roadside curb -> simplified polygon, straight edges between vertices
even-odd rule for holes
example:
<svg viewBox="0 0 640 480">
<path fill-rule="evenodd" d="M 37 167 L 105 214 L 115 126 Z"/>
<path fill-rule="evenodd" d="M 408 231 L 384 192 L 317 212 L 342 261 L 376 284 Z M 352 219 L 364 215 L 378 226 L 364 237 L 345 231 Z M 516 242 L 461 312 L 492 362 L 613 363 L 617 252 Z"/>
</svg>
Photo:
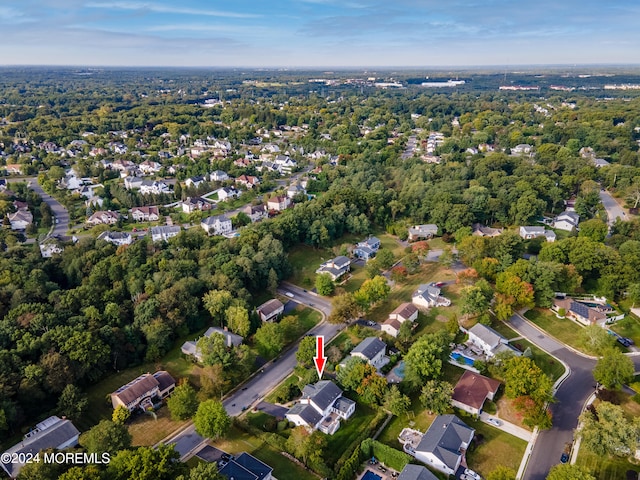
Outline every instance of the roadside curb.
<svg viewBox="0 0 640 480">
<path fill-rule="evenodd" d="M 528 443 L 517 473 L 516 476 L 516 480 L 521 480 L 523 477 L 527 467 L 538 436 L 539 431 L 537 425 L 533 431 L 531 440 Z"/>
</svg>

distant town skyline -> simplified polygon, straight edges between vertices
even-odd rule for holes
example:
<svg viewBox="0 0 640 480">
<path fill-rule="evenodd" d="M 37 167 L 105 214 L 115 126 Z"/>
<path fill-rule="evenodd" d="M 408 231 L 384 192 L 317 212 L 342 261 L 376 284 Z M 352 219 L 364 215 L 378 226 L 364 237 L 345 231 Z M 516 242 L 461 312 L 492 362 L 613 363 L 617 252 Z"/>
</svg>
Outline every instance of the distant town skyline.
<svg viewBox="0 0 640 480">
<path fill-rule="evenodd" d="M 543 0 L 534 3 L 517 0 L 393 0 L 275 0 L 270 2 L 243 0 L 179 0 L 2 0 L 0 7 L 0 65 L 185 66 L 222 67 L 311 67 L 458 66 L 560 64 L 640 64 L 640 31 L 637 27 L 640 5 L 628 0 Z"/>
</svg>

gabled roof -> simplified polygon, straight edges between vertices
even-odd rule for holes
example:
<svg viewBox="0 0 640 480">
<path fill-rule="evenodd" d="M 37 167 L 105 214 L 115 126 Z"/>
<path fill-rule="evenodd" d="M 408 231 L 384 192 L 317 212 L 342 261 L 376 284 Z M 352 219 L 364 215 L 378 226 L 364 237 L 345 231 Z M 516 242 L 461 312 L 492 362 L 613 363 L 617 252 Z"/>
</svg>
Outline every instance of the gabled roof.
<svg viewBox="0 0 640 480">
<path fill-rule="evenodd" d="M 500 385 L 499 381 L 466 370 L 456 385 L 451 399 L 477 409 L 481 409 L 487 397 L 491 393 L 496 393 Z"/>
<path fill-rule="evenodd" d="M 506 338 L 491 328 L 487 326 L 480 323 L 475 324 L 468 332 L 472 333 L 481 340 L 492 348 L 495 348 L 502 341 L 506 342 Z"/>
<path fill-rule="evenodd" d="M 335 402 L 333 406 L 336 410 L 338 410 L 344 413 L 348 412 L 348 411 L 352 406 L 356 404 L 354 401 L 345 397 L 339 397 Z"/>
<path fill-rule="evenodd" d="M 389 316 L 396 316 L 405 319 L 405 320 L 409 318 L 413 315 L 418 311 L 417 307 L 411 303 L 407 302 L 401 304 L 395 309 L 391 312 Z"/>
<path fill-rule="evenodd" d="M 271 315 L 274 312 L 284 307 L 281 301 L 277 299 L 271 299 L 258 307 L 257 310 L 263 315 L 267 317 Z"/>
<path fill-rule="evenodd" d="M 235 459 L 235 462 L 242 466 L 258 477 L 258 479 L 262 479 L 269 475 L 273 470 L 270 466 L 266 464 L 249 454 L 244 451 L 240 456 Z"/>
<path fill-rule="evenodd" d="M 541 226 L 521 226 L 520 228 L 520 232 L 523 233 L 533 235 L 544 235 L 545 231 L 545 228 Z"/>
<path fill-rule="evenodd" d="M 385 351 L 387 345 L 377 337 L 367 337 L 351 351 L 351 354 L 358 353 L 362 355 L 366 358 L 370 360 L 372 359 L 382 351 Z"/>
<path fill-rule="evenodd" d="M 431 284 L 420 284 L 412 296 L 413 298 L 418 297 L 422 297 L 427 300 L 431 300 L 435 301 L 439 297 L 440 293 L 440 288 L 436 287 Z"/>
<path fill-rule="evenodd" d="M 171 387 L 171 386 L 175 386 L 175 381 L 171 375 L 166 371 L 161 370 L 154 373 L 153 376 L 158 382 L 158 386 L 161 391 L 165 390 Z"/>
<path fill-rule="evenodd" d="M 307 425 L 315 427 L 322 419 L 323 417 L 313 406 L 306 404 L 296 403 L 292 408 L 288 410 L 287 415 L 297 415 L 304 420 Z"/>
<path fill-rule="evenodd" d="M 311 401 L 323 411 L 334 403 L 336 399 L 342 396 L 342 390 L 332 382 L 327 380 L 324 380 L 312 385 L 310 384 L 306 385 L 303 390 L 303 398 L 307 398 Z"/>
<path fill-rule="evenodd" d="M 473 438 L 475 431 L 454 415 L 439 415 L 433 422 L 427 431 L 423 436 L 416 449 L 417 452 L 431 453 L 451 469 L 456 469 L 458 460 L 461 456 L 460 449 L 463 443 L 469 444 Z"/>
<path fill-rule="evenodd" d="M 408 464 L 404 468 L 400 474 L 397 478 L 397 480 L 437 480 L 437 477 L 423 466 Z"/>
<path fill-rule="evenodd" d="M 579 222 L 579 216 L 576 212 L 570 211 L 564 211 L 557 216 L 555 220 L 556 222 L 564 220 L 577 226 Z"/>
<path fill-rule="evenodd" d="M 229 479 L 238 480 L 259 480 L 257 475 L 249 471 L 249 470 L 235 462 L 235 460 L 230 460 L 225 466 L 220 469 L 219 473 Z"/>
<path fill-rule="evenodd" d="M 147 373 L 140 376 L 120 388 L 112 394 L 116 396 L 126 405 L 153 390 L 154 388 L 159 387 L 159 381 L 151 374 Z"/>
</svg>

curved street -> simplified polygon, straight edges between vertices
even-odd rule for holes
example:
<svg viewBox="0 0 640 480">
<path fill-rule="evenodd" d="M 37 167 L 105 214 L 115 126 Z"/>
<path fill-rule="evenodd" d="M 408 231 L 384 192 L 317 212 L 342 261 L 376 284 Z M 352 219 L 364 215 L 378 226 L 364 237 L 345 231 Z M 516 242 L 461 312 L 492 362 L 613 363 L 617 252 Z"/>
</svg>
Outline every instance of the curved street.
<svg viewBox="0 0 640 480">
<path fill-rule="evenodd" d="M 623 209 L 616 201 L 611 195 L 610 193 L 605 190 L 601 190 L 599 193 L 600 199 L 607 213 L 608 221 L 609 226 L 612 226 L 615 222 L 617 218 L 619 218 L 626 221 L 627 219 L 626 215 Z"/>
</svg>

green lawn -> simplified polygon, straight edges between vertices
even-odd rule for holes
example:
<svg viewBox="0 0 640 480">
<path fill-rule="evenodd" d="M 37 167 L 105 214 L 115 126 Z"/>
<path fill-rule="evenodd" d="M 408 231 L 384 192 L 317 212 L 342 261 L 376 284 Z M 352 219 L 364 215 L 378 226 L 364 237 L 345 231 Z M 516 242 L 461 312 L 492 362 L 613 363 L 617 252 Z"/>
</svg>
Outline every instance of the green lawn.
<svg viewBox="0 0 640 480">
<path fill-rule="evenodd" d="M 271 403 L 276 403 L 276 399 L 279 391 L 284 389 L 288 390 L 289 386 L 297 384 L 298 378 L 296 374 L 292 374 L 289 376 L 267 395 L 264 400 Z"/>
<path fill-rule="evenodd" d="M 597 480 L 624 480 L 626 478 L 626 473 L 629 469 L 635 472 L 640 472 L 640 466 L 630 464 L 626 458 L 621 458 L 605 457 L 593 454 L 581 448 L 578 455 L 577 464 L 587 467 Z"/>
<path fill-rule="evenodd" d="M 366 427 L 372 421 L 376 414 L 374 410 L 362 403 L 358 403 L 355 412 L 351 418 L 341 423 L 340 427 L 334 435 L 328 436 L 328 445 L 325 451 L 325 462 L 328 466 L 332 466 L 349 447 Z"/>
<path fill-rule="evenodd" d="M 625 337 L 631 338 L 637 345 L 640 345 L 640 320 L 634 315 L 630 314 L 626 314 L 626 317 L 622 320 L 617 322 L 609 328 L 621 335 Z"/>
<path fill-rule="evenodd" d="M 468 466 L 485 477 L 499 465 L 503 465 L 511 468 L 515 471 L 517 471 L 525 451 L 527 442 L 473 418 L 470 416 L 463 416 L 460 411 L 458 414 L 464 422 L 476 430 L 476 444 L 468 450 L 466 457 Z"/>
<path fill-rule="evenodd" d="M 307 471 L 281 454 L 272 447 L 259 439 L 232 426 L 226 438 L 212 443 L 213 445 L 224 451 L 235 455 L 244 452 L 248 452 L 269 465 L 274 468 L 273 476 L 281 480 L 297 480 L 311 478 L 312 474 Z"/>
<path fill-rule="evenodd" d="M 526 312 L 525 317 L 557 339 L 564 343 L 571 346 L 576 349 L 584 351 L 579 335 L 581 327 L 571 320 L 558 318 L 550 310 L 536 308 Z"/>
<path fill-rule="evenodd" d="M 298 245 L 289 252 L 289 260 L 292 267 L 292 274 L 288 279 L 291 283 L 308 288 L 313 288 L 315 280 L 315 272 L 321 263 L 333 258 L 331 250 L 317 249 L 307 245 Z"/>
</svg>

